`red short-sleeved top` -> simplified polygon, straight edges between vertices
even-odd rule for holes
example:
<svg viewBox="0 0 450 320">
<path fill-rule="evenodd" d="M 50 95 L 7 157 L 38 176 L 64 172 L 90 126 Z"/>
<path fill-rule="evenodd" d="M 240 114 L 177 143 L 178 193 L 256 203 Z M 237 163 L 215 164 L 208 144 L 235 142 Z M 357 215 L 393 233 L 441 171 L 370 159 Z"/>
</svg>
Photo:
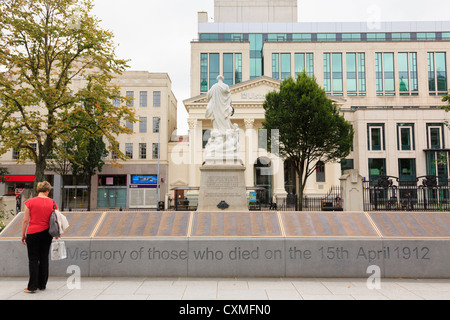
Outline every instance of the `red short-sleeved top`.
<svg viewBox="0 0 450 320">
<path fill-rule="evenodd" d="M 27 234 L 32 234 L 44 231 L 44 230 L 49 229 L 49 222 L 50 216 L 53 210 L 53 200 L 50 198 L 35 197 L 26 201 L 25 204 L 30 211 L 30 220 L 29 225 L 27 230 Z M 55 203 L 55 208 L 58 209 L 56 202 Z"/>
</svg>

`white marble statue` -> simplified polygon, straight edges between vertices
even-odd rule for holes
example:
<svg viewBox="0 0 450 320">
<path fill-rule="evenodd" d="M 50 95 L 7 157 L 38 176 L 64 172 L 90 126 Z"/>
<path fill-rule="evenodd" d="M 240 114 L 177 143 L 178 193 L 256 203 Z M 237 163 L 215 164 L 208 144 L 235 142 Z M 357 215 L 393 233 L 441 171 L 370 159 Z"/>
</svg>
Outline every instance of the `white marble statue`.
<svg viewBox="0 0 450 320">
<path fill-rule="evenodd" d="M 206 110 L 206 118 L 212 120 L 213 128 L 211 132 L 211 136 L 206 147 L 206 161 L 213 159 L 217 160 L 224 159 L 237 159 L 238 155 L 237 154 L 239 147 L 238 141 L 239 131 L 237 124 L 232 124 L 230 119 L 234 111 L 231 105 L 231 92 L 229 86 L 223 82 L 223 76 L 219 75 L 217 78 L 218 82 L 210 88 L 207 94 L 207 98 L 208 104 Z"/>
<path fill-rule="evenodd" d="M 211 87 L 207 94 L 207 99 L 208 103 L 206 111 L 206 118 L 212 120 L 214 130 L 224 131 L 232 129 L 232 125 L 230 119 L 233 112 L 233 109 L 231 105 L 231 92 L 229 86 L 223 82 L 224 78 L 220 74 L 217 78 L 218 82 Z"/>
</svg>

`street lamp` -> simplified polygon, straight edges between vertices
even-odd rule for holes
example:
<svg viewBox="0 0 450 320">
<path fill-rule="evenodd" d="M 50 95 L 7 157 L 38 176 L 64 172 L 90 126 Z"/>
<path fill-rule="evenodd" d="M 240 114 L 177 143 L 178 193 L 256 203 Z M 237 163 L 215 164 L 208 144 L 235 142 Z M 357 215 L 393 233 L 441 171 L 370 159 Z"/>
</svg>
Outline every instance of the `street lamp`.
<svg viewBox="0 0 450 320">
<path fill-rule="evenodd" d="M 157 210 L 159 210 L 159 205 L 160 191 L 159 193 L 160 185 L 160 133 L 161 129 L 160 126 L 161 118 L 159 117 L 157 118 L 158 126 L 157 124 L 158 132 L 158 136 L 157 155 L 158 159 L 157 166 L 157 187 L 156 206 Z"/>
</svg>

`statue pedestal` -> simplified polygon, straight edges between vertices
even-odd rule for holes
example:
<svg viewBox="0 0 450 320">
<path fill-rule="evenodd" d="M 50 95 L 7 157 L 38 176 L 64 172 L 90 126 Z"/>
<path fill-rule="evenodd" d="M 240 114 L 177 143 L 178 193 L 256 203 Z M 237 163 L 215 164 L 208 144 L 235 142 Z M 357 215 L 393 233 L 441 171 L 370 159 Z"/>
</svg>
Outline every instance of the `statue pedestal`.
<svg viewBox="0 0 450 320">
<path fill-rule="evenodd" d="M 216 160 L 209 160 L 200 168 L 201 174 L 200 189 L 199 194 L 198 207 L 197 211 L 206 211 L 210 212 L 217 211 L 248 211 L 248 205 L 245 181 L 245 168 L 240 161 L 231 162 L 224 159 Z"/>
</svg>

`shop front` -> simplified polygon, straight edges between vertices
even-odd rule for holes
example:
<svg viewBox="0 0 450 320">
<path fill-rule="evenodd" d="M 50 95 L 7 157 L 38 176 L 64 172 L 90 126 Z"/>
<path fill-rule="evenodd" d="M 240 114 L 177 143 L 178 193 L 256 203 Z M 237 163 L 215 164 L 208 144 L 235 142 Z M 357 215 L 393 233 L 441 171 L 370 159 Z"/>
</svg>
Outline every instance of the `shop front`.
<svg viewBox="0 0 450 320">
<path fill-rule="evenodd" d="M 130 183 L 129 188 L 129 200 L 130 198 L 129 207 L 132 208 L 143 208 L 156 209 L 158 205 L 158 191 L 160 187 L 158 183 L 158 179 L 157 175 L 131 175 Z"/>
<path fill-rule="evenodd" d="M 32 190 L 34 184 L 35 176 L 28 175 L 24 176 L 14 175 L 8 175 L 6 176 L 5 177 L 5 194 L 3 195 L 11 196 L 15 196 L 16 194 L 16 189 L 19 189 L 23 191 L 26 190 Z"/>
<path fill-rule="evenodd" d="M 115 209 L 126 208 L 127 204 L 127 175 L 99 175 L 98 178 L 97 206 L 97 208 L 101 209 L 105 208 L 110 209 Z"/>
</svg>

